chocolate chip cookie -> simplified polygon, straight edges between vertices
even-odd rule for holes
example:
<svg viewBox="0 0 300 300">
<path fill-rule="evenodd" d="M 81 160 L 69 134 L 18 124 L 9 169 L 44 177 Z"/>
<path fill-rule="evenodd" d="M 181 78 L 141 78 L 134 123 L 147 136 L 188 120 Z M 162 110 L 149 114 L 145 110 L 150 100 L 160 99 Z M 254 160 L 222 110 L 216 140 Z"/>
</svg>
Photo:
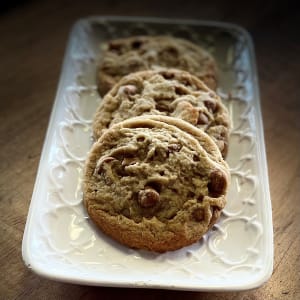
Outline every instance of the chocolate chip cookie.
<svg viewBox="0 0 300 300">
<path fill-rule="evenodd" d="M 230 178 L 228 167 L 224 161 L 217 147 L 210 137 L 201 130 L 180 119 L 161 116 L 143 116 L 130 119 L 114 125 L 109 128 L 92 147 L 86 163 L 84 178 L 84 203 L 91 218 L 103 232 L 120 242 L 130 247 L 160 252 L 175 250 L 198 241 L 217 220 L 226 202 L 226 194 Z"/>
<path fill-rule="evenodd" d="M 131 73 L 144 70 L 148 70 L 159 67 L 170 68 L 176 68 L 190 72 L 205 82 L 206 85 L 215 90 L 217 85 L 217 71 L 216 64 L 213 58 L 209 53 L 199 46 L 189 41 L 182 39 L 169 36 L 138 36 L 113 40 L 109 42 L 105 45 L 105 49 L 101 54 L 98 71 L 98 88 L 101 95 L 103 96 L 124 76 Z"/>
<path fill-rule="evenodd" d="M 93 132 L 95 139 L 99 138 L 104 131 L 114 124 L 132 117 L 142 115 L 162 115 L 176 117 L 186 121 L 203 130 L 210 135 L 217 144 L 223 156 L 227 155 L 230 124 L 230 119 L 226 108 L 217 94 L 206 86 L 201 80 L 187 72 L 174 69 L 166 69 L 162 70 L 154 70 L 137 72 L 124 77 L 106 94 L 96 112 L 93 124 Z"/>
</svg>

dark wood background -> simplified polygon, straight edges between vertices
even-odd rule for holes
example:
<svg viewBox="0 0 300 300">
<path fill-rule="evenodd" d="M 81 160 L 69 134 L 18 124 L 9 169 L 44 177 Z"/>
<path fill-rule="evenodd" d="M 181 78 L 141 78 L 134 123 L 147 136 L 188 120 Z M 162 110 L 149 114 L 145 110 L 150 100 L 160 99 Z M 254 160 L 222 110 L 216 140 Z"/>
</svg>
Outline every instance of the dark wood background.
<svg viewBox="0 0 300 300">
<path fill-rule="evenodd" d="M 300 299 L 300 205 L 299 201 L 300 187 L 299 163 L 300 159 L 300 124 L 299 120 L 300 96 L 300 16 L 295 2 L 253 1 L 183 1 L 175 0 L 167 2 L 153 0 L 149 2 L 140 0 L 132 1 L 111 0 L 107 1 L 50 1 L 9 1 L 1 2 L 0 11 L 0 172 L 0 299 L 181 299 Z M 90 287 L 54 282 L 37 276 L 24 266 L 21 257 L 21 243 L 29 205 L 45 134 L 55 94 L 68 35 L 72 25 L 77 19 L 90 15 L 124 15 L 173 17 L 215 20 L 233 22 L 245 27 L 251 34 L 254 40 L 257 59 L 264 125 L 273 212 L 275 254 L 273 275 L 267 283 L 258 289 L 250 291 L 227 293 L 209 293 L 157 290 Z"/>
</svg>

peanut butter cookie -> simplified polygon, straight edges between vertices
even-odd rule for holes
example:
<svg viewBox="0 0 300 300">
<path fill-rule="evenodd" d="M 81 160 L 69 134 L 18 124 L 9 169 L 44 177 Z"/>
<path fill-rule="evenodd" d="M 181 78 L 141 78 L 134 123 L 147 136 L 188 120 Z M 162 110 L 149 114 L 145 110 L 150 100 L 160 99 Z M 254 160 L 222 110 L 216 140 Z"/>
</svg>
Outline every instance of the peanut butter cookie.
<svg viewBox="0 0 300 300">
<path fill-rule="evenodd" d="M 189 41 L 183 39 L 166 36 L 137 36 L 135 37 L 125 38 L 113 40 L 109 42 L 105 45 L 105 49 L 101 55 L 98 71 L 98 86 L 100 94 L 103 96 L 124 76 L 131 73 L 144 70 L 148 70 L 159 67 L 170 68 L 176 68 L 188 71 L 202 80 L 211 88 L 215 90 L 217 85 L 217 77 L 216 64 L 213 58 L 209 53 L 199 46 Z"/>
<path fill-rule="evenodd" d="M 91 218 L 103 232 L 120 242 L 130 247 L 160 252 L 175 250 L 198 241 L 217 220 L 226 202 L 226 194 L 230 178 L 228 167 L 215 144 L 207 134 L 186 122 L 176 118 L 160 116 L 143 116 L 130 119 L 114 125 L 107 130 L 93 146 L 87 159 L 84 177 L 84 203 Z"/>
<path fill-rule="evenodd" d="M 211 136 L 218 146 L 223 156 L 227 155 L 230 124 L 230 119 L 226 108 L 217 94 L 206 86 L 201 80 L 187 72 L 173 69 L 142 71 L 131 74 L 124 77 L 106 94 L 96 112 L 93 124 L 93 134 L 96 139 L 108 128 L 114 124 L 132 117 L 142 115 L 162 115 L 176 117 L 186 121 L 197 127 L 202 129 Z"/>
</svg>

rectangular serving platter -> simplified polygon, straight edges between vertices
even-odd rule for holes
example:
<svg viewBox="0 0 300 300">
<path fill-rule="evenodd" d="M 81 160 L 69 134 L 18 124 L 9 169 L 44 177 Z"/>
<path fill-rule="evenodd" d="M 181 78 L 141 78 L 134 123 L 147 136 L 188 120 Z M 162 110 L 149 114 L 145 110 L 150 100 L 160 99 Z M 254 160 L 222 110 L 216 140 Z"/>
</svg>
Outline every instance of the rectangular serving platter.
<svg viewBox="0 0 300 300">
<path fill-rule="evenodd" d="M 37 274 L 56 280 L 89 285 L 172 289 L 203 291 L 219 291 L 242 290 L 255 288 L 266 282 L 271 275 L 273 267 L 273 235 L 271 205 L 259 94 L 253 44 L 247 32 L 236 25 L 216 22 L 168 19 L 121 17 L 89 17 L 78 21 L 72 29 L 64 60 L 63 67 L 37 174 L 23 239 L 22 251 L 25 264 Z M 84 162 L 92 144 L 91 133 L 91 124 L 94 112 L 101 100 L 96 87 L 96 66 L 101 53 L 101 47 L 105 41 L 115 38 L 137 35 L 159 35 L 178 36 L 190 40 L 208 50 L 216 59 L 219 69 L 219 87 L 217 91 L 230 111 L 232 126 L 229 151 L 227 159 L 232 176 L 227 205 L 220 220 L 202 240 L 190 246 L 176 251 L 160 254 L 130 249 L 117 243 L 101 233 L 92 223 L 83 207 L 81 185 Z"/>
</svg>

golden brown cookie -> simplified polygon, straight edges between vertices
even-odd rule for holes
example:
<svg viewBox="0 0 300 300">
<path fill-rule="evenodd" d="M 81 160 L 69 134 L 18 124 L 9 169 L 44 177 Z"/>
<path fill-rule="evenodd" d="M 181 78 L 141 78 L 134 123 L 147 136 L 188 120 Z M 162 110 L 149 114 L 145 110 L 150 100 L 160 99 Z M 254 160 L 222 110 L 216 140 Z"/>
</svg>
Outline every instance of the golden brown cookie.
<svg viewBox="0 0 300 300">
<path fill-rule="evenodd" d="M 175 68 L 188 71 L 202 80 L 211 88 L 215 90 L 217 85 L 217 77 L 216 64 L 213 58 L 209 53 L 199 46 L 189 41 L 182 39 L 169 36 L 136 36 L 134 37 L 124 38 L 113 40 L 107 43 L 101 57 L 98 70 L 98 87 L 101 95 L 103 96 L 124 76 L 134 72 L 153 69 L 158 67 L 171 68 Z"/>
<path fill-rule="evenodd" d="M 215 144 L 207 134 L 186 122 L 176 118 L 159 116 L 153 117 L 144 116 L 130 119 L 117 124 L 108 129 L 93 146 L 87 159 L 84 177 L 84 203 L 91 218 L 103 232 L 120 242 L 130 247 L 160 252 L 178 249 L 198 241 L 217 220 L 226 202 L 226 194 L 230 178 L 228 167 Z"/>
<path fill-rule="evenodd" d="M 143 115 L 162 115 L 180 118 L 205 131 L 212 137 L 217 144 L 223 156 L 227 155 L 230 124 L 230 119 L 226 108 L 217 94 L 206 86 L 202 81 L 189 73 L 180 70 L 171 69 L 143 71 L 124 76 L 103 99 L 96 112 L 93 124 L 93 132 L 95 139 L 99 138 L 104 131 L 112 125 L 131 117 Z"/>
</svg>

